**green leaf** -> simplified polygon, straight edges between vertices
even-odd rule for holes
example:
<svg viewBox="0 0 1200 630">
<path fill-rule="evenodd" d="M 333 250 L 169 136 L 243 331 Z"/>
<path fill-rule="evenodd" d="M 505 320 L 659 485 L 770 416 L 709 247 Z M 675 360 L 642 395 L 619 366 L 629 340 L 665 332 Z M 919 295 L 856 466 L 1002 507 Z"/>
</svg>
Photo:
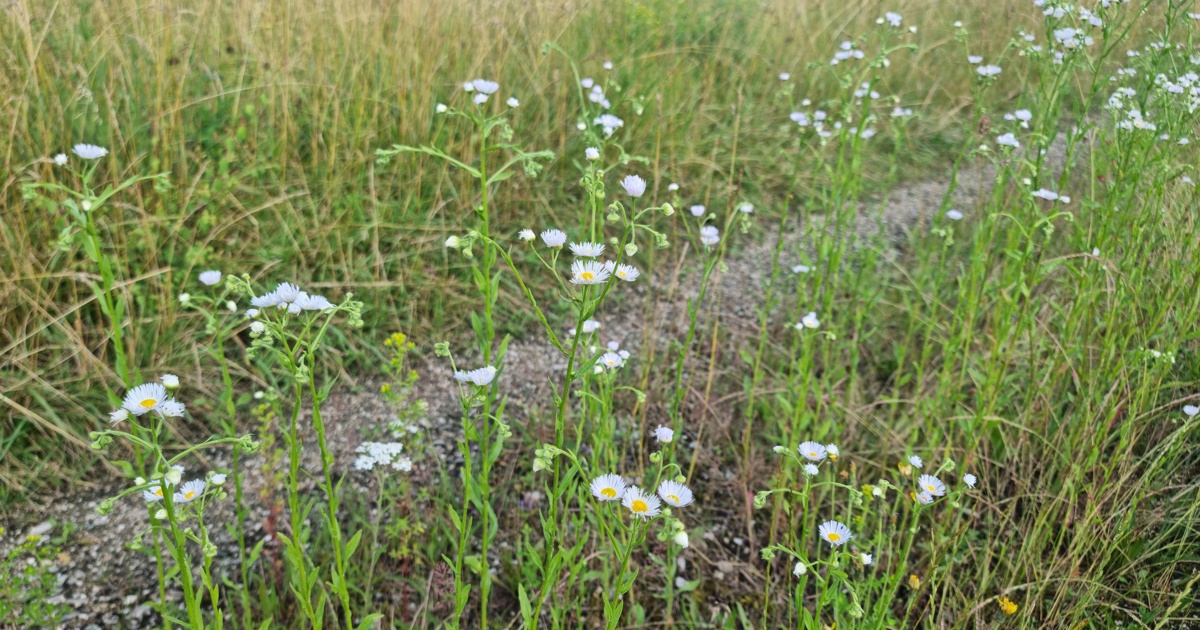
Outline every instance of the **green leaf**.
<svg viewBox="0 0 1200 630">
<path fill-rule="evenodd" d="M 518 584 L 518 592 L 520 605 L 520 609 L 525 628 L 531 628 L 534 626 L 533 619 L 533 610 L 527 593 L 523 584 Z"/>
</svg>

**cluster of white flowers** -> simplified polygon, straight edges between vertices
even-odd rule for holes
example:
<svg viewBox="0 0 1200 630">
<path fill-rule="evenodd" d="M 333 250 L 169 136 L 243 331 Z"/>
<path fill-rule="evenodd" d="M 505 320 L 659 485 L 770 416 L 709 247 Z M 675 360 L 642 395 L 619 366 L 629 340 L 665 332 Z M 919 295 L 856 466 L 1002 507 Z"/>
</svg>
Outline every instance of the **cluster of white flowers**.
<svg viewBox="0 0 1200 630">
<path fill-rule="evenodd" d="M 834 55 L 831 61 L 831 65 L 838 65 L 840 62 L 855 59 L 861 60 L 865 57 L 865 53 L 857 47 L 855 43 L 850 41 L 842 41 L 838 50 Z"/>
<path fill-rule="evenodd" d="M 816 312 L 814 311 L 810 311 L 800 321 L 792 326 L 797 330 L 812 329 L 816 329 L 820 327 L 820 322 Z M 803 265 L 799 265 L 792 270 L 796 271 L 798 267 L 804 267 Z"/>
<path fill-rule="evenodd" d="M 276 307 L 282 309 L 286 309 L 289 314 L 296 315 L 304 311 L 324 311 L 334 308 L 334 304 L 324 297 L 319 295 L 311 295 L 301 289 L 295 284 L 285 282 L 279 284 L 274 290 L 261 296 L 256 296 L 251 299 L 252 305 L 258 308 Z"/>
<path fill-rule="evenodd" d="M 1002 117 L 1007 121 L 1019 121 L 1020 127 L 1023 128 L 1028 128 L 1029 123 L 1032 119 L 1032 111 L 1025 109 L 1020 109 L 1011 113 L 1007 113 Z"/>
<path fill-rule="evenodd" d="M 355 452 L 359 454 L 354 463 L 355 469 L 366 471 L 373 470 L 378 467 L 390 467 L 395 470 L 409 473 L 412 469 L 412 462 L 409 458 L 402 455 L 403 444 L 398 442 L 381 443 L 377 442 L 365 442 L 356 448 Z"/>
<path fill-rule="evenodd" d="M 672 480 L 666 480 L 660 483 L 655 495 L 648 493 L 637 486 L 629 486 L 619 474 L 606 474 L 594 478 L 590 485 L 591 492 L 597 500 L 603 502 L 620 501 L 634 516 L 649 519 L 661 514 L 661 506 L 664 501 L 672 507 L 681 508 L 694 502 L 694 494 L 685 484 Z"/>
<path fill-rule="evenodd" d="M 1043 199 L 1047 201 L 1057 201 L 1065 204 L 1070 203 L 1071 199 L 1069 195 L 1061 195 L 1056 192 L 1041 188 L 1031 193 L 1033 197 Z"/>
<path fill-rule="evenodd" d="M 1015 149 L 1020 149 L 1021 145 L 1014 134 L 1010 132 L 997 136 L 997 144 L 1011 147 Z"/>
<path fill-rule="evenodd" d="M 593 124 L 601 127 L 606 137 L 611 137 L 615 131 L 624 126 L 624 121 L 620 118 L 610 113 L 605 113 L 593 119 Z"/>
<path fill-rule="evenodd" d="M 602 109 L 611 109 L 611 103 L 606 97 L 603 88 L 597 84 L 590 78 L 584 78 L 581 82 L 582 87 L 588 90 L 587 97 L 590 102 L 601 105 Z"/>
<path fill-rule="evenodd" d="M 144 383 L 129 390 L 123 399 L 121 408 L 110 412 L 109 417 L 110 423 L 115 425 L 128 419 L 130 415 L 140 416 L 150 412 L 155 412 L 164 417 L 183 417 L 185 410 L 185 405 L 169 396 L 170 391 L 179 387 L 179 378 L 171 374 L 167 374 L 162 377 L 162 383 Z"/>
<path fill-rule="evenodd" d="M 474 93 L 473 100 L 477 105 L 481 105 L 487 102 L 490 96 L 498 91 L 499 87 L 498 83 L 490 80 L 482 79 L 476 79 L 463 84 L 463 90 L 469 93 Z"/>
<path fill-rule="evenodd" d="M 716 226 L 710 225 L 706 225 L 700 228 L 699 236 L 701 243 L 708 248 L 712 248 L 720 242 L 720 237 L 719 230 Z"/>
</svg>

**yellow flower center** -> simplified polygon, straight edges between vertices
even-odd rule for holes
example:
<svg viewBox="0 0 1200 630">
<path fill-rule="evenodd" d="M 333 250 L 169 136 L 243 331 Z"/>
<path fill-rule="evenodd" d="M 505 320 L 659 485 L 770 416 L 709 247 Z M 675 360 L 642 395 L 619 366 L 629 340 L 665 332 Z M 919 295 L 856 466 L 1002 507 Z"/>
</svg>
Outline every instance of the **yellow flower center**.
<svg viewBox="0 0 1200 630">
<path fill-rule="evenodd" d="M 809 455 L 811 458 L 815 458 L 818 456 L 816 452 L 815 451 L 811 451 L 810 450 Z"/>
<path fill-rule="evenodd" d="M 648 506 L 646 502 L 642 500 L 638 499 L 632 502 L 631 509 L 634 513 L 642 513 L 648 511 Z"/>
<path fill-rule="evenodd" d="M 588 271 L 583 271 L 580 275 L 581 279 L 587 281 L 591 281 L 595 279 L 595 273 Z"/>
<path fill-rule="evenodd" d="M 830 542 L 837 542 L 841 540 L 841 536 L 839 534 L 830 532 L 827 537 Z"/>
<path fill-rule="evenodd" d="M 624 271 L 618 271 L 617 274 L 619 277 L 623 278 L 627 276 L 627 273 Z"/>
<path fill-rule="evenodd" d="M 673 494 L 670 494 L 666 496 L 667 500 L 675 504 L 677 504 L 681 502 L 681 500 L 678 496 Z"/>
<path fill-rule="evenodd" d="M 163 496 L 163 492 L 162 488 L 155 488 L 152 493 L 156 496 L 161 497 Z"/>
<path fill-rule="evenodd" d="M 157 405 L 158 401 L 152 398 L 149 398 L 144 400 L 139 403 L 140 406 L 146 409 L 150 409 Z"/>
<path fill-rule="evenodd" d="M 935 486 L 931 484 L 926 484 L 928 485 L 926 487 L 928 491 L 932 493 L 935 492 Z"/>
<path fill-rule="evenodd" d="M 184 493 L 184 497 L 189 500 L 190 500 L 196 495 L 195 491 L 189 491 Z"/>
<path fill-rule="evenodd" d="M 608 498 L 615 498 L 617 494 L 616 490 L 613 488 L 603 488 L 600 493 L 603 497 Z"/>
</svg>

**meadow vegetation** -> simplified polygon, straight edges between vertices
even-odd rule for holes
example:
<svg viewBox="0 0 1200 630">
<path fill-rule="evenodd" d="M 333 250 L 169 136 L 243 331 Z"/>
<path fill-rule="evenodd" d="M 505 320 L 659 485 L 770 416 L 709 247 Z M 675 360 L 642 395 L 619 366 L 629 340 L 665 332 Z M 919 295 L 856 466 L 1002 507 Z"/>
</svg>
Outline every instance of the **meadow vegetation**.
<svg viewBox="0 0 1200 630">
<path fill-rule="evenodd" d="M 71 525 L 24 534 L 44 504 L 101 492 L 100 511 L 144 511 L 119 543 L 154 560 L 154 622 L 188 628 L 628 628 L 1181 628 L 1200 622 L 1200 268 L 1194 144 L 1200 97 L 1199 12 L 1177 0 L 904 1 L 385 2 L 15 1 L 1 14 L 4 135 L 0 197 L 0 502 L 12 540 L 0 566 L 14 577 L 0 592 L 0 623 L 43 625 L 69 618 L 45 569 L 73 542 Z M 348 386 L 377 390 L 392 414 L 386 426 L 358 426 L 353 454 L 339 451 L 329 433 L 351 418 L 330 412 L 330 396 Z M 931 176 L 950 183 L 898 230 L 885 213 L 894 191 Z M 985 182 L 965 206 L 954 188 L 966 172 Z M 727 289 L 732 266 L 755 269 L 746 286 Z M 256 502 L 271 505 L 270 536 L 254 522 Z M 525 367 L 530 347 L 543 354 L 545 370 Z M 436 432 L 453 435 L 453 451 L 436 448 Z M 536 400 L 519 378 L 544 380 Z"/>
</svg>

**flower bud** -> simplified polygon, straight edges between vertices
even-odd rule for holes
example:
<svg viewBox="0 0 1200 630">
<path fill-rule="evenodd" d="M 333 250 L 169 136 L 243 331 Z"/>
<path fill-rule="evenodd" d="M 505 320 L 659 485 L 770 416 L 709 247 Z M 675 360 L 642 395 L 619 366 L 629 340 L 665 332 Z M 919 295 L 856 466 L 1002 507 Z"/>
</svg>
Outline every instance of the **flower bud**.
<svg viewBox="0 0 1200 630">
<path fill-rule="evenodd" d="M 679 531 L 673 536 L 672 540 L 678 545 L 683 548 L 687 548 L 689 545 L 689 541 L 688 534 L 684 531 Z"/>
</svg>

